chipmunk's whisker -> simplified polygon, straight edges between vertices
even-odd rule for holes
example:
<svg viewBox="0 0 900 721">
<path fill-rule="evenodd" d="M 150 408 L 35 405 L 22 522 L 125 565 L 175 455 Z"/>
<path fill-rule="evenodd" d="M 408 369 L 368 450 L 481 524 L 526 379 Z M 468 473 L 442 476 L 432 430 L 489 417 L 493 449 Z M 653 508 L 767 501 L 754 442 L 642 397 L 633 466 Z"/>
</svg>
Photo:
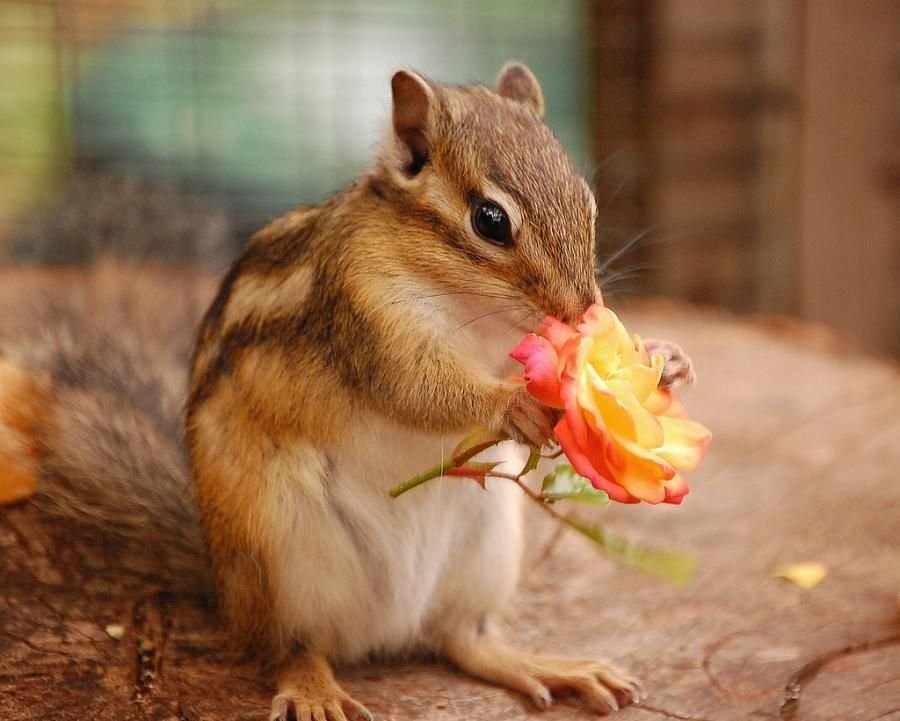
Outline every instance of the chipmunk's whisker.
<svg viewBox="0 0 900 721">
<path fill-rule="evenodd" d="M 481 314 L 469 320 L 453 330 L 457 332 L 470 325 L 473 323 L 488 317 L 500 314 L 512 312 L 517 310 L 521 307 L 517 305 L 518 306 L 508 307 L 491 311 Z"/>
<path fill-rule="evenodd" d="M 597 275 L 600 276 L 608 270 L 612 264 L 633 249 L 644 239 L 656 230 L 653 226 L 639 233 L 629 240 L 604 260 L 597 268 Z"/>
<path fill-rule="evenodd" d="M 500 336 L 504 337 L 514 330 L 519 330 L 526 333 L 525 329 L 521 328 L 521 323 L 534 314 L 531 310 L 525 310 L 519 316 L 514 319 L 509 329 Z"/>
<path fill-rule="evenodd" d="M 639 277 L 645 271 L 658 269 L 658 264 L 636 264 L 631 266 L 627 266 L 621 269 L 598 278 L 598 282 L 602 290 L 607 290 L 617 283 Z"/>
<path fill-rule="evenodd" d="M 446 291 L 437 293 L 416 296 L 409 298 L 399 298 L 389 302 L 388 305 L 393 305 L 442 297 L 462 296 L 464 295 L 497 300 L 505 300 L 512 301 L 516 299 L 512 294 L 491 293 L 480 291 Z"/>
<path fill-rule="evenodd" d="M 598 210 L 597 217 L 598 219 L 602 219 L 612 204 L 624 188 L 633 178 L 628 176 L 625 176 L 607 200 L 602 209 Z"/>
</svg>

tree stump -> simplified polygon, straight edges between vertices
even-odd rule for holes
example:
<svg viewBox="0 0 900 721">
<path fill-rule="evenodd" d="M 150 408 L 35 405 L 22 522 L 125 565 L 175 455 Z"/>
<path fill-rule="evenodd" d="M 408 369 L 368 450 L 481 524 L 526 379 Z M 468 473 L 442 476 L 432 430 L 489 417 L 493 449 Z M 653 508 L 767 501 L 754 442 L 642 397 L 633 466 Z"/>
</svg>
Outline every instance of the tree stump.
<svg viewBox="0 0 900 721">
<path fill-rule="evenodd" d="M 644 678 L 648 700 L 618 713 L 621 721 L 900 720 L 900 374 L 897 367 L 843 349 L 826 334 L 798 323 L 778 320 L 752 322 L 676 305 L 644 302 L 623 313 L 627 326 L 642 335 L 676 339 L 695 358 L 699 385 L 681 395 L 692 416 L 710 426 L 715 436 L 705 465 L 688 477 L 693 491 L 681 507 L 618 506 L 596 512 L 599 519 L 631 540 L 687 551 L 699 560 L 695 581 L 684 589 L 611 563 L 583 539 L 567 533 L 553 541 L 555 529 L 535 513 L 519 603 L 509 611 L 512 638 L 525 647 L 580 656 L 604 656 Z M 12 721 L 54 719 L 225 721 L 266 718 L 271 688 L 228 656 L 214 610 L 198 598 L 154 591 L 138 569 L 127 577 L 104 572 L 104 550 L 73 543 L 67 533 L 27 502 L 1 510 L 0 718 Z M 357 667 L 338 672 L 346 689 L 385 721 L 538 718 L 520 696 L 465 677 L 445 664 L 418 662 Z M 810 560 L 824 563 L 829 573 L 820 585 L 807 591 L 771 575 L 776 565 Z M 590 718 L 585 710 L 560 702 L 541 717 L 551 721 Z"/>
</svg>

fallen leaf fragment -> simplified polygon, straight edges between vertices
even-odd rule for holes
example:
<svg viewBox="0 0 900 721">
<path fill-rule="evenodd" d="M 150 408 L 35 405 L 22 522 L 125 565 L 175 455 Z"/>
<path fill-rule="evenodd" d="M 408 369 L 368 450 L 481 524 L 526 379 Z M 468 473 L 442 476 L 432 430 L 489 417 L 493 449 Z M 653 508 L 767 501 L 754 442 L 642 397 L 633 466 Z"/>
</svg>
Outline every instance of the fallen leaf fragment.
<svg viewBox="0 0 900 721">
<path fill-rule="evenodd" d="M 110 624 L 105 627 L 105 631 L 109 637 L 115 640 L 120 640 L 124 637 L 125 631 L 125 627 L 120 624 Z"/>
<path fill-rule="evenodd" d="M 772 572 L 772 576 L 776 578 L 783 578 L 804 589 L 811 589 L 818 585 L 826 576 L 828 571 L 825 565 L 819 562 L 808 561 L 784 565 L 778 567 Z"/>
</svg>

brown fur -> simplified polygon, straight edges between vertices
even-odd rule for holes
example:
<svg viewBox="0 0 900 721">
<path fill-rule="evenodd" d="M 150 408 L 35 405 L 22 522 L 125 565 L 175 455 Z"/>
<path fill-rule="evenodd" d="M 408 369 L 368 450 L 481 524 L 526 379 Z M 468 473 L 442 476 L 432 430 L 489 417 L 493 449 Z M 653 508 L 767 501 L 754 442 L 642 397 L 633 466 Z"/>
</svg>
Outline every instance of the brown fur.
<svg viewBox="0 0 900 721">
<path fill-rule="evenodd" d="M 549 423 L 531 420 L 538 415 L 533 399 L 479 379 L 447 353 L 442 341 L 403 307 L 390 307 L 390 284 L 417 278 L 438 283 L 449 292 L 468 292 L 476 277 L 478 290 L 514 297 L 531 319 L 550 313 L 573 321 L 597 296 L 592 259 L 594 203 L 590 192 L 539 115 L 524 79 L 518 77 L 505 98 L 484 87 L 454 87 L 425 82 L 416 76 L 400 73 L 394 79 L 395 103 L 394 128 L 371 171 L 319 207 L 295 210 L 255 235 L 228 274 L 204 320 L 194 358 L 186 428 L 198 498 L 215 565 L 226 617 L 235 636 L 278 662 L 292 646 L 271 614 L 268 569 L 276 561 L 257 528 L 267 521 L 255 500 L 272 456 L 299 442 L 321 449 L 336 441 L 354 408 L 365 407 L 411 427 L 438 432 L 458 432 L 475 425 L 503 425 L 539 441 L 549 432 Z M 494 248 L 467 229 L 469 207 L 494 186 L 516 199 L 521 226 L 513 250 Z M 296 482 L 316 494 L 324 478 L 296 476 Z"/>
<path fill-rule="evenodd" d="M 418 433 L 458 435 L 479 424 L 505 430 L 513 438 L 539 444 L 550 435 L 550 416 L 521 386 L 505 382 L 456 346 L 457 338 L 437 308 L 418 302 L 441 295 L 501 301 L 517 313 L 509 330 L 531 327 L 547 313 L 572 322 L 600 295 L 593 274 L 594 199 L 541 118 L 543 96 L 529 70 L 508 65 L 495 92 L 487 88 L 438 85 L 403 71 L 394 77 L 394 121 L 372 168 L 321 206 L 293 210 L 256 234 L 224 278 L 199 327 L 187 389 L 183 374 L 199 309 L 209 300 L 204 276 L 102 265 L 85 276 L 46 277 L 17 271 L 0 291 L 0 306 L 20 311 L 0 318 L 0 408 L 0 466 L 39 480 L 39 503 L 79 525 L 99 525 L 142 550 L 156 552 L 169 576 L 193 585 L 204 576 L 203 533 L 191 502 L 182 442 L 186 439 L 200 520 L 205 531 L 225 618 L 235 642 L 281 672 L 272 718 L 284 716 L 282 706 L 337 702 L 359 711 L 334 682 L 326 663 L 327 649 L 309 648 L 278 614 L 279 599 L 296 588 L 277 585 L 279 560 L 303 561 L 285 551 L 283 532 L 296 547 L 307 532 L 291 512 L 309 506 L 334 514 L 342 525 L 364 525 L 334 498 L 334 464 L 355 415 L 375 418 L 413 438 Z M 573 673 L 560 662 L 532 659 L 504 676 L 510 653 L 469 639 L 443 649 L 473 673 L 540 695 L 541 681 Z M 475 235 L 470 210 L 485 198 L 506 205 L 514 231 L 513 247 L 499 247 Z M 42 287 L 42 302 L 28 309 L 21 299 Z M 612 682 L 599 665 L 591 683 Z M 187 404 L 183 438 L 180 422 L 184 396 Z"/>
<path fill-rule="evenodd" d="M 8 360 L 0 358 L 0 478 L 2 482 L 1 502 L 13 502 L 30 496 L 37 487 L 41 456 L 37 428 L 45 422 L 48 389 L 47 379 L 34 376 Z"/>
<path fill-rule="evenodd" d="M 209 278 L 197 273 L 143 265 L 140 269 L 111 260 L 86 271 L 0 269 L 0 368 L 0 447 L 17 437 L 23 440 L 2 465 L 35 475 L 37 486 L 35 501 L 51 514 L 67 518 L 71 532 L 95 536 L 98 527 L 117 539 L 124 568 L 129 553 L 157 558 L 153 566 L 164 584 L 190 590 L 204 589 L 208 571 L 202 534 L 190 501 L 189 475 L 182 448 L 181 411 L 185 390 L 184 370 L 199 311 L 209 299 Z"/>
</svg>

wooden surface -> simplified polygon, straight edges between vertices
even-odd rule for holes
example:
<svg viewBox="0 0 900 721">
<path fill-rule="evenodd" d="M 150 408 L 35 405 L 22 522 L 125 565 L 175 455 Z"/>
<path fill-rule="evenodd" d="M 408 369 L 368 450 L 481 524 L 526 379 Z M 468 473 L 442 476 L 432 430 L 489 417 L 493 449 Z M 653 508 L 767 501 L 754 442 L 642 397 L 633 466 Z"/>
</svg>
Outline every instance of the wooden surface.
<svg viewBox="0 0 900 721">
<path fill-rule="evenodd" d="M 832 347 L 828 337 L 793 323 L 771 321 L 753 324 L 667 306 L 650 306 L 623 315 L 633 331 L 679 340 L 696 359 L 701 384 L 683 397 L 692 414 L 712 428 L 716 436 L 704 467 L 690 477 L 693 491 L 682 507 L 617 507 L 600 512 L 612 528 L 636 540 L 686 550 L 699 558 L 696 582 L 682 590 L 609 563 L 582 539 L 566 535 L 538 565 L 552 530 L 539 518 L 531 525 L 532 549 L 519 604 L 509 612 L 513 635 L 524 647 L 607 657 L 642 676 L 650 693 L 645 703 L 618 713 L 620 721 L 739 721 L 777 719 L 804 721 L 883 721 L 900 718 L 900 473 L 900 375 L 895 367 Z M 0 720 L 17 721 L 84 719 L 226 721 L 265 719 L 270 688 L 226 657 L 214 612 L 190 597 L 149 592 L 141 576 L 111 576 L 103 569 L 103 554 L 74 545 L 65 529 L 46 522 L 27 504 L 0 511 Z M 516 695 L 467 678 L 441 664 L 415 663 L 354 668 L 338 674 L 348 689 L 383 720 L 540 718 Z M 807 591 L 770 576 L 774 565 L 809 560 L 824 562 L 830 573 L 818 587 Z M 542 716 L 550 721 L 589 718 L 578 707 L 560 704 Z M 108 624 L 123 624 L 125 636 L 115 641 L 104 630 Z"/>
</svg>

